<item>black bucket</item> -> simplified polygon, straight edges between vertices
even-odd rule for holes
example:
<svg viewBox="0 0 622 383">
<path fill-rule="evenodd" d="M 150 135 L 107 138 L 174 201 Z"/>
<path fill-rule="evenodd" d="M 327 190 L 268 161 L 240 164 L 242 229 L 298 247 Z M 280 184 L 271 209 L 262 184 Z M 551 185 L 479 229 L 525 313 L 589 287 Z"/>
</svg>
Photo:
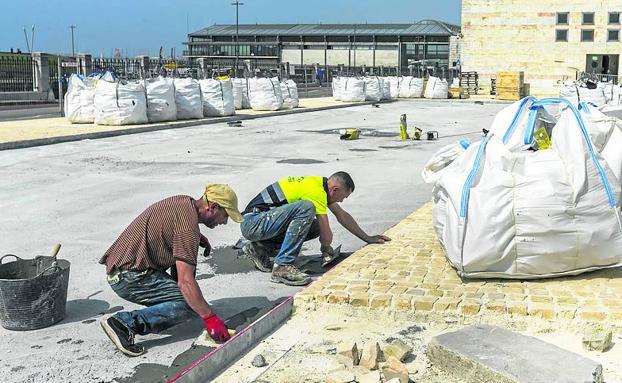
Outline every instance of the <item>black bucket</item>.
<svg viewBox="0 0 622 383">
<path fill-rule="evenodd" d="M 69 261 L 58 259 L 54 265 L 55 258 L 47 256 L 38 256 L 34 259 L 22 259 L 10 253 L 0 258 L 0 326 L 10 330 L 32 330 L 50 326 L 62 320 L 65 316 L 70 266 Z M 4 258 L 9 257 L 16 257 L 15 261 L 1 264 Z"/>
</svg>

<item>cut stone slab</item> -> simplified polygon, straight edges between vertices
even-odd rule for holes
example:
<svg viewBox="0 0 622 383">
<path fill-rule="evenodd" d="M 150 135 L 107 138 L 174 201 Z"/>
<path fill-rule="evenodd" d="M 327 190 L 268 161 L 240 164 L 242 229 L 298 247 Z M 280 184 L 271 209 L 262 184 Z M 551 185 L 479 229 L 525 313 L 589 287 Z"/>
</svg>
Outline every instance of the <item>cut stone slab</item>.
<svg viewBox="0 0 622 383">
<path fill-rule="evenodd" d="M 435 336 L 429 343 L 426 352 L 430 360 L 436 367 L 466 383 L 494 382 L 499 383 L 550 383 L 554 382 L 603 383 L 602 365 L 592 360 L 529 336 L 525 336 L 502 328 L 486 325 L 469 326 L 461 330 Z"/>
<path fill-rule="evenodd" d="M 586 330 L 583 335 L 582 344 L 587 350 L 604 352 L 611 348 L 612 344 L 612 331 L 610 330 L 599 328 L 592 328 Z"/>
<path fill-rule="evenodd" d="M 339 362 L 344 364 L 348 367 L 358 366 L 360 359 L 360 354 L 356 343 L 352 343 L 348 342 L 339 344 L 336 349 L 336 357 Z"/>
<path fill-rule="evenodd" d="M 379 371 L 371 371 L 366 374 L 362 375 L 357 375 L 357 382 L 360 383 L 381 383 L 382 381 L 381 376 Z"/>
<path fill-rule="evenodd" d="M 267 364 L 263 355 L 259 354 L 253 358 L 252 363 L 251 361 L 252 366 L 260 368 L 266 366 Z"/>
<path fill-rule="evenodd" d="M 380 361 L 382 360 L 382 352 L 378 343 L 373 341 L 373 343 L 369 342 L 365 346 L 363 350 L 359 364 L 360 365 L 370 370 L 376 370 Z"/>
<path fill-rule="evenodd" d="M 355 375 L 351 372 L 345 369 L 338 369 L 330 372 L 329 373 L 326 378 L 326 383 L 348 383 L 357 381 Z"/>
<path fill-rule="evenodd" d="M 412 347 L 398 339 L 392 342 L 386 346 L 383 351 L 385 358 L 392 356 L 396 358 L 403 362 L 406 357 L 411 351 Z"/>
<path fill-rule="evenodd" d="M 393 379 L 398 379 L 400 383 L 408 383 L 409 379 L 409 374 L 407 369 L 405 365 L 398 359 L 390 355 L 382 367 L 382 372 L 384 376 L 385 381 L 390 381 Z"/>
</svg>

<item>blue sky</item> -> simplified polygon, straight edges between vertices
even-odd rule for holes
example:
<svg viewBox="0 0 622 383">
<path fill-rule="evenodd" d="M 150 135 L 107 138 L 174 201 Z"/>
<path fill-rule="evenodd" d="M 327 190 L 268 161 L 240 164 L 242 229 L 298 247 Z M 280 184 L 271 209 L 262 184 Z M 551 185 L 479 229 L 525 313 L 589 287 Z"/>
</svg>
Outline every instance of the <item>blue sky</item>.
<svg viewBox="0 0 622 383">
<path fill-rule="evenodd" d="M 98 55 L 110 56 L 115 47 L 121 49 L 124 55 L 134 56 L 140 54 L 156 55 L 161 45 L 167 54 L 173 46 L 180 55 L 188 31 L 195 31 L 209 25 L 235 23 L 235 9 L 229 0 L 110 0 L 98 2 L 70 0 L 3 0 L 3 6 L 0 10 L 0 51 L 9 51 L 11 47 L 27 51 L 23 28 L 26 27 L 30 39 L 32 25 L 35 24 L 34 49 L 38 51 L 71 53 L 71 24 L 76 25 L 75 36 L 76 51 Z M 424 19 L 435 19 L 460 24 L 460 0 L 438 0 L 434 1 L 412 0 L 315 0 L 308 1 L 290 0 L 241 0 L 245 3 L 240 8 L 240 23 L 409 23 Z"/>
</svg>

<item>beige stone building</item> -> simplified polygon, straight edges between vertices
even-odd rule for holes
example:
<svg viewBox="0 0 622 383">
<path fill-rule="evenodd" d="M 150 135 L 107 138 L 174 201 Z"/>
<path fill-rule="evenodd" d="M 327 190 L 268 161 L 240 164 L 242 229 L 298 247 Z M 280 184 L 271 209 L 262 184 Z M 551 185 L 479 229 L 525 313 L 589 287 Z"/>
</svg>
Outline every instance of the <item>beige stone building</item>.
<svg viewBox="0 0 622 383">
<path fill-rule="evenodd" d="M 622 48 L 620 39 L 622 0 L 462 0 L 461 71 L 478 71 L 480 78 L 480 87 L 490 87 L 490 79 L 499 71 L 524 71 L 525 81 L 530 84 L 530 93 L 541 96 L 558 94 L 560 85 L 564 79 L 573 79 L 581 72 L 596 73 L 602 78 L 616 81 L 620 71 L 620 55 Z"/>
</svg>

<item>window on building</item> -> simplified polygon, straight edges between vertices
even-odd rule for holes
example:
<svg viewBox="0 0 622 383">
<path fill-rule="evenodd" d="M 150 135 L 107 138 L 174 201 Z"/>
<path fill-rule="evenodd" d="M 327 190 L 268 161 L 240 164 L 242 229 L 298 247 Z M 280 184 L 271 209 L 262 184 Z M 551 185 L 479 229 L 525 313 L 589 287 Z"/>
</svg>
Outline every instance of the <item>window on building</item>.
<svg viewBox="0 0 622 383">
<path fill-rule="evenodd" d="M 594 40 L 594 30 L 581 30 L 581 41 L 584 42 L 593 42 Z"/>
<path fill-rule="evenodd" d="M 568 17 L 569 13 L 567 12 L 558 12 L 557 15 L 557 22 L 556 20 L 557 25 L 568 25 Z"/>
<path fill-rule="evenodd" d="M 567 42 L 568 40 L 568 30 L 566 29 L 557 29 L 556 32 L 555 37 L 555 41 L 558 42 Z"/>
<path fill-rule="evenodd" d="M 585 25 L 594 25 L 594 13 L 592 12 L 584 12 L 582 15 L 582 24 Z"/>
<path fill-rule="evenodd" d="M 609 12 L 608 24 L 616 24 L 616 25 L 620 24 L 620 12 Z"/>
<path fill-rule="evenodd" d="M 620 39 L 620 31 L 616 29 L 614 30 L 610 29 L 609 31 L 608 29 L 607 40 L 609 42 L 618 42 Z"/>
</svg>

